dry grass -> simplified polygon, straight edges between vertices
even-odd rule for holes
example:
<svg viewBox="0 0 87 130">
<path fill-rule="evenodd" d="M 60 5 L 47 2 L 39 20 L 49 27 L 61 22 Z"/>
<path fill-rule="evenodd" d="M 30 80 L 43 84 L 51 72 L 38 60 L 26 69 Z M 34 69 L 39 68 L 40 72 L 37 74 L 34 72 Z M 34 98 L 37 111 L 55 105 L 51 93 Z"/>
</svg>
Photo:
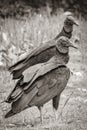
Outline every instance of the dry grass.
<svg viewBox="0 0 87 130">
<path fill-rule="evenodd" d="M 74 41 L 77 37 L 80 41 L 81 42 L 77 43 L 79 49 L 77 50 L 71 49 L 70 52 L 70 57 L 71 55 L 70 61 L 68 65 L 74 73 L 70 80 L 66 89 L 63 93 L 61 97 L 60 106 L 59 105 L 58 115 L 60 115 L 61 111 L 62 110 L 62 114 L 58 121 L 59 122 L 55 122 L 53 115 L 52 107 L 50 102 L 45 105 L 43 109 L 44 121 L 43 125 L 40 124 L 39 113 L 38 109 L 34 107 L 27 110 L 15 116 L 5 120 L 4 116 L 7 110 L 9 109 L 10 105 L 5 103 L 0 103 L 0 130 L 47 130 L 45 129 L 52 130 L 86 130 L 87 128 L 87 114 L 86 116 L 87 110 L 86 108 L 87 104 L 87 90 L 86 85 L 87 81 L 86 73 L 87 75 L 87 69 L 86 64 L 87 60 L 87 43 L 86 45 L 87 39 L 86 35 L 87 33 L 87 22 L 83 20 L 82 21 L 80 17 L 79 21 L 81 26 L 79 28 L 75 27 L 74 30 L 72 41 Z M 9 65 L 14 63 L 15 62 L 20 59 L 20 54 L 22 54 L 21 57 L 22 57 L 28 53 L 34 48 L 41 45 L 44 42 L 55 37 L 57 33 L 59 33 L 62 27 L 65 16 L 60 12 L 55 16 L 51 17 L 49 13 L 50 9 L 48 7 L 48 12 L 42 11 L 41 15 L 35 13 L 31 18 L 31 14 L 29 16 L 19 20 L 12 18 L 5 19 L 0 21 L 1 29 L 0 33 L 1 41 L 0 41 L 2 46 L 4 45 L 5 48 L 7 48 L 8 56 L 10 59 Z M 7 96 L 14 86 L 14 81 L 11 80 L 11 78 L 10 74 L 6 71 L 1 71 L 0 76 L 0 101 L 3 101 Z M 63 107 L 72 92 L 74 93 L 68 101 L 63 110 L 62 109 Z"/>
</svg>

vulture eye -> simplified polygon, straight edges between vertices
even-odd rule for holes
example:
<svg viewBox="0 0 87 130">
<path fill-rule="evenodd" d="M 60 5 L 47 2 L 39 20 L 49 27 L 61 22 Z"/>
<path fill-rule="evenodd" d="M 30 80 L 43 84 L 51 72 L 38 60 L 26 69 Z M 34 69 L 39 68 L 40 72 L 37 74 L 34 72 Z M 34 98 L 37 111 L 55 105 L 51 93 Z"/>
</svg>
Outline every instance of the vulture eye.
<svg viewBox="0 0 87 130">
<path fill-rule="evenodd" d="M 67 20 L 67 25 L 70 25 L 68 26 L 73 25 L 73 22 L 69 20 L 68 22 Z"/>
<path fill-rule="evenodd" d="M 62 41 L 62 46 L 64 46 L 64 48 L 67 44 L 67 42 L 66 41 Z"/>
</svg>

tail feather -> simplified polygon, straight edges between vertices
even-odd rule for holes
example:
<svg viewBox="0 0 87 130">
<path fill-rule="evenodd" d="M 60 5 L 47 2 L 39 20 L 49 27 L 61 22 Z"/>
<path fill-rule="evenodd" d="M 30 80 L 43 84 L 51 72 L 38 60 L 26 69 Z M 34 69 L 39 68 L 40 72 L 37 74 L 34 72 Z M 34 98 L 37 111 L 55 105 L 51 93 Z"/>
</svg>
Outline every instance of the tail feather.
<svg viewBox="0 0 87 130">
<path fill-rule="evenodd" d="M 6 103 L 10 103 L 17 100 L 21 97 L 23 93 L 23 89 L 19 86 L 20 87 L 15 87 L 9 95 L 5 101 Z"/>
<path fill-rule="evenodd" d="M 5 116 L 5 118 L 8 118 L 14 115 L 16 114 L 12 112 L 14 111 L 10 110 Z"/>
<path fill-rule="evenodd" d="M 11 72 L 18 66 L 25 61 L 26 58 L 25 58 L 21 60 L 16 63 L 8 68 L 9 71 Z"/>
<path fill-rule="evenodd" d="M 22 73 L 23 73 L 26 68 L 27 70 L 27 65 L 26 65 L 22 63 L 22 64 L 19 68 L 17 67 L 12 70 L 11 73 L 13 75 L 13 79 L 18 79 L 22 77 Z M 28 63 L 28 65 L 29 65 L 29 64 Z"/>
<path fill-rule="evenodd" d="M 54 107 L 56 111 L 57 110 L 59 105 L 60 97 L 60 95 L 58 95 L 54 97 L 53 100 L 53 109 Z"/>
</svg>

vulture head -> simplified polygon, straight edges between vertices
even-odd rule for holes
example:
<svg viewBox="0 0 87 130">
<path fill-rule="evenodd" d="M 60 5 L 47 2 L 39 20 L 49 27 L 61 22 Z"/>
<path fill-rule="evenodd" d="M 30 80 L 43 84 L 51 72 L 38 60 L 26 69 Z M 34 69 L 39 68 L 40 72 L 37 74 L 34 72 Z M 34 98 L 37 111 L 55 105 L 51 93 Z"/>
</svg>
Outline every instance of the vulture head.
<svg viewBox="0 0 87 130">
<path fill-rule="evenodd" d="M 77 47 L 75 47 L 71 41 L 66 37 L 65 36 L 61 36 L 57 41 L 57 48 L 59 52 L 65 54 L 69 52 L 69 47 L 73 47 L 73 48 L 77 49 Z"/>
<path fill-rule="evenodd" d="M 64 22 L 64 31 L 67 33 L 69 33 L 73 31 L 73 25 L 79 26 L 78 22 L 77 22 L 73 16 L 69 15 L 68 15 Z"/>
</svg>

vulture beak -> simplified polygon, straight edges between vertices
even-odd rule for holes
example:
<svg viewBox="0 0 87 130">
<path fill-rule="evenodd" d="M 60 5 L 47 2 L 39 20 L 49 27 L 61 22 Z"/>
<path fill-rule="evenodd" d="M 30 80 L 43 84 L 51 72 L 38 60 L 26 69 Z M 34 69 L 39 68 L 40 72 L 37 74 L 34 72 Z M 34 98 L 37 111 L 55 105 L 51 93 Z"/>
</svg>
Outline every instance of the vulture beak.
<svg viewBox="0 0 87 130">
<path fill-rule="evenodd" d="M 69 47 L 74 47 L 72 48 L 79 49 L 75 46 L 74 46 L 72 42 L 69 42 Z"/>
<path fill-rule="evenodd" d="M 79 26 L 79 24 L 77 20 L 72 16 L 74 15 L 67 15 L 67 19 L 71 21 L 74 25 Z"/>
<path fill-rule="evenodd" d="M 73 21 L 73 23 L 74 25 L 79 26 L 79 23 L 77 21 Z"/>
</svg>

